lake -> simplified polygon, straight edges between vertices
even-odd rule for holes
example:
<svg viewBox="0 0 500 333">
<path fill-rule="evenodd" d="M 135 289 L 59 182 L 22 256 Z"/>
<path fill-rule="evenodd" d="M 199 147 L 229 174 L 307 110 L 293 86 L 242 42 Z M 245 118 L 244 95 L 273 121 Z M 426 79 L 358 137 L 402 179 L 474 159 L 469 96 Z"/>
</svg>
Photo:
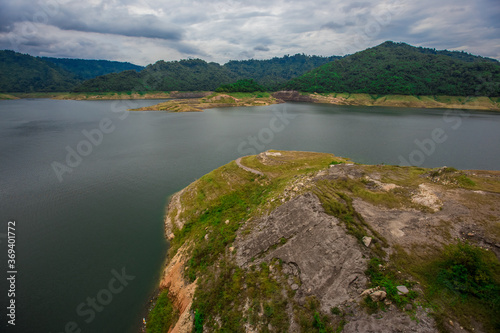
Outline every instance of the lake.
<svg viewBox="0 0 500 333">
<path fill-rule="evenodd" d="M 500 170 L 500 114 L 495 112 L 341 106 L 292 103 L 262 107 L 210 109 L 202 113 L 129 112 L 125 109 L 155 104 L 160 101 L 60 101 L 44 99 L 0 101 L 0 216 L 1 220 L 0 241 L 2 271 L 7 272 L 7 221 L 16 221 L 16 332 L 62 332 L 77 328 L 85 332 L 137 332 L 148 300 L 157 285 L 168 246 L 163 234 L 163 216 L 168 197 L 204 174 L 241 156 L 272 149 L 327 152 L 350 158 L 355 162 L 373 164 L 409 164 L 427 167 L 451 166 L 461 169 L 485 169 Z M 7 279 L 1 278 L 2 308 L 7 307 Z M 6 318 L 2 315 L 2 328 Z"/>
</svg>

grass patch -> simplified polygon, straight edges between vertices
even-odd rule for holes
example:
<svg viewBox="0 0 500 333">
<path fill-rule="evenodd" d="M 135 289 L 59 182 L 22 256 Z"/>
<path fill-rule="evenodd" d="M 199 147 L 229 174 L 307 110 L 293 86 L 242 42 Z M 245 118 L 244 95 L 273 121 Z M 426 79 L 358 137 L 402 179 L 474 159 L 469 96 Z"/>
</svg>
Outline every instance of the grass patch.
<svg viewBox="0 0 500 333">
<path fill-rule="evenodd" d="M 459 186 L 464 187 L 472 187 L 476 186 L 476 183 L 470 179 L 470 178 L 463 174 L 456 177 Z"/>
<path fill-rule="evenodd" d="M 369 225 L 359 213 L 354 208 L 352 204 L 353 199 L 341 190 L 349 188 L 348 181 L 337 180 L 337 181 L 320 180 L 316 183 L 316 187 L 313 192 L 318 196 L 326 213 L 334 216 L 340 219 L 345 225 L 348 232 L 357 238 L 361 244 L 364 236 L 373 236 L 373 247 L 370 248 L 379 256 L 384 257 L 386 252 L 382 249 L 388 246 L 387 240 Z"/>
<path fill-rule="evenodd" d="M 273 262 L 273 271 L 271 271 L 270 264 L 266 263 L 245 270 L 223 258 L 219 263 L 217 268 L 212 267 L 199 281 L 199 285 L 196 291 L 193 306 L 195 313 L 195 332 L 203 332 L 196 328 L 205 326 L 214 331 L 231 332 L 238 332 L 245 331 L 243 325 L 247 323 L 254 327 L 261 327 L 265 332 L 270 324 L 276 332 L 288 332 L 289 323 L 286 311 L 288 303 L 287 299 L 283 294 L 283 286 L 287 286 L 281 271 L 278 260 Z M 285 294 L 291 290 L 285 290 Z"/>
<path fill-rule="evenodd" d="M 15 95 L 0 93 L 0 100 L 7 100 L 18 99 L 18 97 L 14 96 Z"/>
<path fill-rule="evenodd" d="M 471 317 L 481 321 L 488 332 L 498 332 L 500 328 L 500 266 L 497 259 L 493 254 L 468 243 L 459 242 L 446 247 L 442 255 L 425 267 L 424 276 L 429 286 L 429 297 L 438 304 L 442 304 L 444 312 L 452 311 L 464 327 L 471 328 Z"/>
<path fill-rule="evenodd" d="M 239 99 L 250 98 L 268 98 L 272 96 L 267 92 L 232 92 L 230 93 L 224 93 L 226 94 Z"/>
<path fill-rule="evenodd" d="M 174 306 L 168 295 L 168 289 L 161 292 L 157 299 L 154 307 L 151 311 L 148 316 L 148 320 L 146 326 L 146 333 L 161 333 L 168 332 L 170 327 L 177 322 L 179 315 L 178 310 Z"/>
<path fill-rule="evenodd" d="M 262 183 L 257 180 L 254 175 L 240 169 L 233 163 L 204 176 L 194 184 L 193 191 L 185 193 L 182 199 L 184 207 L 190 207 L 180 215 L 186 217 L 187 221 L 182 229 L 174 231 L 175 238 L 171 242 L 170 256 L 173 256 L 179 247 L 188 239 L 193 241 L 192 256 L 189 261 L 187 274 L 193 282 L 197 275 L 213 264 L 225 250 L 226 246 L 234 241 L 240 222 L 246 221 L 262 203 L 264 203 L 272 190 L 272 186 L 261 186 Z M 226 171 L 233 171 L 234 183 L 228 185 L 224 178 L 227 178 Z"/>
<path fill-rule="evenodd" d="M 310 152 L 280 151 L 276 151 L 270 150 L 270 152 L 279 152 L 282 156 L 266 156 L 266 164 L 262 163 L 259 157 L 255 156 L 246 157 L 242 159 L 242 164 L 249 167 L 263 172 L 273 178 L 277 177 L 283 179 L 288 178 L 307 173 L 314 172 L 324 169 L 333 163 L 345 163 L 347 160 L 343 158 L 337 157 L 331 154 Z"/>
<path fill-rule="evenodd" d="M 365 273 L 370 278 L 370 286 L 371 288 L 380 286 L 384 288 L 387 294 L 387 298 L 400 308 L 416 299 L 418 295 L 415 291 L 409 289 L 415 284 L 402 278 L 400 274 L 392 267 L 388 265 L 378 258 L 371 258 L 368 264 L 368 267 Z M 399 295 L 397 287 L 401 285 L 406 286 L 410 291 L 407 295 Z M 368 306 L 370 308 L 383 306 L 383 303 L 375 303 L 368 297 L 369 301 L 365 300 L 365 302 Z"/>
<path fill-rule="evenodd" d="M 500 328 L 500 264 L 494 254 L 466 242 L 458 242 L 449 245 L 442 249 L 427 249 L 423 250 L 416 246 L 410 255 L 398 247 L 390 261 L 397 263 L 398 267 L 422 282 L 422 286 L 427 305 L 435 311 L 433 315 L 441 332 L 447 332 L 445 323 L 452 319 L 468 330 L 472 329 L 474 320 L 480 322 L 486 332 L 498 332 Z"/>
<path fill-rule="evenodd" d="M 319 301 L 313 296 L 308 296 L 303 307 L 296 305 L 294 311 L 295 321 L 300 325 L 300 332 L 315 333 L 334 333 L 341 332 L 346 323 L 343 313 L 339 309 L 339 314 L 331 315 L 321 313 L 319 309 L 320 305 Z"/>
</svg>

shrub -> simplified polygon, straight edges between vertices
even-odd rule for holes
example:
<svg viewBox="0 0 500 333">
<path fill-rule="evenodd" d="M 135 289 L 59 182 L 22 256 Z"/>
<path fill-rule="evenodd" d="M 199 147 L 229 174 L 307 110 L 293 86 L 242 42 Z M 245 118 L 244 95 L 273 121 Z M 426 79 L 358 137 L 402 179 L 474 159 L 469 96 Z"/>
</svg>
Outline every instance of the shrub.
<svg viewBox="0 0 500 333">
<path fill-rule="evenodd" d="M 177 321 L 179 314 L 177 310 L 174 306 L 168 295 L 168 289 L 161 292 L 157 299 L 156 303 L 154 307 L 149 314 L 146 329 L 147 333 L 167 332 L 172 324 L 173 324 Z"/>
</svg>

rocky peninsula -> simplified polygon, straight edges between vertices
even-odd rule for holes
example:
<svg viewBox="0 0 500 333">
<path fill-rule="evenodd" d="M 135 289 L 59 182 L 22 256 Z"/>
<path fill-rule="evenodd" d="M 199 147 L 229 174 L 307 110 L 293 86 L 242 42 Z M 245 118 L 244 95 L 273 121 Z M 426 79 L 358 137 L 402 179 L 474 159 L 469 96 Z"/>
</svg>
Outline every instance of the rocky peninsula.
<svg viewBox="0 0 500 333">
<path fill-rule="evenodd" d="M 165 231 L 170 243 L 168 260 L 160 286 L 161 292 L 147 319 L 146 331 L 193 332 L 375 332 L 494 332 L 499 326 L 500 255 L 500 171 L 462 171 L 447 167 L 432 169 L 379 165 L 359 165 L 331 154 L 279 151 L 268 151 L 258 155 L 245 157 L 216 169 L 172 196 L 166 212 Z"/>
</svg>

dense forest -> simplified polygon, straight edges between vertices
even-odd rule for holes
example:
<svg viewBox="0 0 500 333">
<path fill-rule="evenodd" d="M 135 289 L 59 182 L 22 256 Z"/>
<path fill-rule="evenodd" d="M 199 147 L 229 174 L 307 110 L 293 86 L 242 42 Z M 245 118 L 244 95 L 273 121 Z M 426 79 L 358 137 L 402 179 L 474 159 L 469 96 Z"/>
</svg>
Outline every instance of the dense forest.
<svg viewBox="0 0 500 333">
<path fill-rule="evenodd" d="M 70 91 L 84 80 L 105 74 L 127 70 L 140 70 L 144 67 L 137 66 L 129 63 L 121 62 L 98 60 L 64 59 L 41 57 L 36 57 L 7 50 L 4 50 L 0 52 L 0 92 L 55 92 Z"/>
<path fill-rule="evenodd" d="M 145 67 L 132 64 L 128 62 L 123 62 L 103 60 L 93 60 L 75 59 L 61 58 L 41 57 L 40 59 L 53 63 L 69 72 L 73 73 L 79 79 L 86 80 L 111 73 L 119 73 L 128 70 L 141 71 Z"/>
<path fill-rule="evenodd" d="M 162 60 L 148 66 L 139 73 L 128 71 L 116 74 L 110 74 L 102 76 L 86 81 L 73 90 L 78 92 L 130 91 L 208 91 L 215 90 L 219 85 L 233 82 L 237 80 L 237 76 L 222 66 L 216 63 L 208 63 L 199 59 L 188 59 L 190 60 L 172 61 L 166 62 Z"/>
<path fill-rule="evenodd" d="M 238 77 L 246 79 L 254 79 L 259 84 L 263 86 L 268 90 L 276 90 L 281 85 L 293 78 L 297 77 L 315 68 L 340 58 L 339 56 L 324 57 L 316 56 L 309 56 L 302 54 L 297 54 L 292 56 L 286 55 L 280 58 L 276 57 L 268 60 L 254 60 L 254 59 L 239 61 L 230 61 L 223 66 L 237 74 Z"/>
<path fill-rule="evenodd" d="M 73 88 L 79 81 L 74 74 L 54 64 L 35 57 L 10 51 L 0 51 L 0 92 L 37 92 L 39 91 L 46 92 L 67 91 Z"/>
<path fill-rule="evenodd" d="M 150 90 L 173 91 L 194 91 L 207 90 L 212 91 L 221 85 L 233 83 L 238 80 L 245 79 L 252 79 L 269 90 L 275 90 L 290 79 L 303 74 L 312 69 L 336 59 L 340 57 L 322 57 L 297 54 L 293 56 L 287 56 L 265 60 L 257 60 L 231 61 L 222 66 L 212 62 L 208 63 L 200 59 L 194 59 L 168 62 L 160 61 L 148 66 L 136 76 L 126 72 L 115 75 L 105 75 L 85 82 L 74 90 L 80 92 L 127 91 L 131 90 L 146 91 Z"/>
<path fill-rule="evenodd" d="M 128 63 L 98 60 L 39 58 L 10 51 L 0 51 L 0 92 L 69 91 L 81 92 L 138 91 L 212 91 L 218 88 L 226 91 L 255 89 L 276 90 L 294 90 L 323 93 L 329 92 L 421 95 L 465 95 L 500 96 L 500 63 L 496 60 L 473 55 L 462 52 L 416 47 L 403 43 L 386 42 L 378 46 L 343 57 L 322 57 L 299 54 L 266 60 L 256 60 L 230 61 L 223 65 L 198 59 L 174 61 L 159 61 L 144 68 Z"/>
<path fill-rule="evenodd" d="M 216 89 L 216 92 L 265 92 L 266 88 L 259 84 L 255 81 L 252 79 L 242 79 L 244 80 L 239 80 L 235 83 L 222 85 Z"/>
<path fill-rule="evenodd" d="M 323 93 L 332 92 L 364 93 L 375 94 L 442 95 L 469 96 L 473 95 L 490 96 L 500 96 L 500 64 L 497 60 L 470 55 L 464 52 L 442 51 L 437 51 L 433 49 L 419 48 L 403 43 L 386 42 L 378 46 L 373 47 L 319 67 L 285 84 L 284 89 Z"/>
</svg>

